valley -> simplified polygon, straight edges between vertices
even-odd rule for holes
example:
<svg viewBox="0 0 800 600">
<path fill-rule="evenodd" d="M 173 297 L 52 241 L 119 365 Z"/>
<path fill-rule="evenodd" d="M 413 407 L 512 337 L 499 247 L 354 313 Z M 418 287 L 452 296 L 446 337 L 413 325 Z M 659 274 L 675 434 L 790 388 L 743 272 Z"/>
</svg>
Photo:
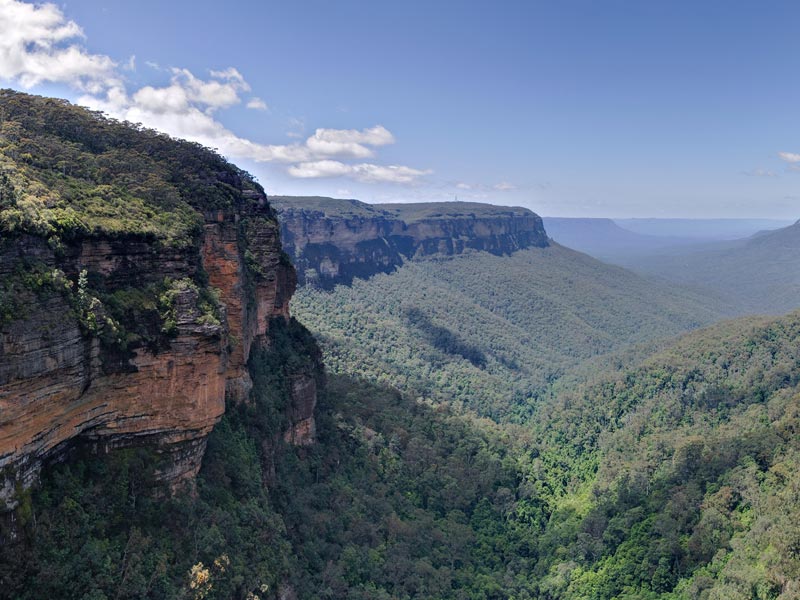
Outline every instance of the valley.
<svg viewBox="0 0 800 600">
<path fill-rule="evenodd" d="M 691 255 L 691 269 L 664 258 L 628 271 L 555 242 L 542 219 L 530 209 L 473 203 L 374 204 L 321 197 L 269 197 L 251 176 L 204 147 L 113 120 L 61 101 L 7 91 L 1 93 L 0 163 L 4 167 L 0 200 L 0 491 L 0 598 L 481 599 L 791 599 L 800 594 L 797 476 L 800 381 L 800 314 L 793 310 L 794 225 Z M 651 243 L 645 234 L 626 235 L 627 243 Z M 618 233 L 617 226 L 603 222 L 592 231 Z M 730 316 L 775 311 L 784 316 Z"/>
</svg>

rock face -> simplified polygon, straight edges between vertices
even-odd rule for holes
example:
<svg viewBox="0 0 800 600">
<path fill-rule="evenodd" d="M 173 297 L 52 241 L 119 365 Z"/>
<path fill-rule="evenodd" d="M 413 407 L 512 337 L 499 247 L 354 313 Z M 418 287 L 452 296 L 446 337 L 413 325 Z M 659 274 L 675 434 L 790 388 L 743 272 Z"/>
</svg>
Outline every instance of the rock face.
<svg viewBox="0 0 800 600">
<path fill-rule="evenodd" d="M 413 256 L 460 254 L 468 250 L 480 250 L 499 255 L 530 247 L 543 247 L 549 244 L 540 216 L 526 209 L 465 202 L 369 205 L 355 200 L 341 200 L 329 198 L 276 197 L 272 200 L 278 212 L 284 247 L 297 267 L 300 281 L 329 288 L 338 283 L 349 284 L 355 276 L 365 278 L 380 272 L 390 272 Z"/>
<path fill-rule="evenodd" d="M 198 251 L 163 252 L 138 239 L 83 241 L 58 258 L 42 239 L 28 236 L 4 240 L 0 249 L 0 278 L 13 276 L 13 271 L 33 256 L 55 272 L 63 272 L 67 281 L 76 279 L 81 269 L 101 279 L 112 289 L 123 282 L 139 281 L 142 285 L 169 275 L 176 279 L 195 277 L 202 268 L 210 285 L 218 290 L 225 321 L 213 324 L 203 320 L 197 291 L 190 286 L 175 295 L 176 332 L 165 348 L 155 351 L 142 346 L 131 349 L 124 358 L 110 357 L 99 336 L 86 334 L 65 295 L 52 292 L 41 299 L 33 295 L 21 317 L 0 327 L 0 465 L 3 475 L 0 498 L 13 509 L 16 489 L 29 487 L 36 479 L 43 462 L 64 450 L 75 437 L 97 442 L 106 448 L 142 443 L 153 444 L 174 458 L 164 477 L 175 484 L 196 474 L 205 448 L 205 439 L 224 412 L 226 402 L 246 401 L 251 384 L 246 365 L 251 346 L 264 343 L 271 317 L 288 317 L 288 302 L 296 283 L 293 269 L 282 256 L 277 224 L 263 196 L 242 204 L 237 210 L 207 215 Z M 301 375 L 293 389 L 293 419 L 286 441 L 309 445 L 314 435 L 313 410 L 317 395 L 313 380 Z M 245 255 L 254 256 L 258 271 L 250 274 L 245 264 Z"/>
<path fill-rule="evenodd" d="M 123 446 L 149 445 L 165 456 L 162 479 L 174 487 L 193 478 L 199 469 L 208 436 L 229 403 L 248 402 L 252 381 L 247 367 L 252 348 L 270 346 L 270 321 L 289 318 L 289 301 L 297 283 L 294 268 L 281 249 L 279 225 L 262 189 L 243 173 L 206 149 L 112 122 L 63 102 L 10 93 L 0 94 L 7 121 L 0 129 L 0 158 L 6 191 L 0 202 L 0 513 L 15 508 L 46 462 L 58 459 L 79 442 L 102 451 Z M 313 442 L 316 383 L 307 373 L 287 374 L 294 377 L 287 426 L 283 435 L 287 442 L 303 445 Z M 89 165 L 62 190 L 57 179 L 31 139 L 58 152 L 82 152 L 68 164 L 71 169 Z M 132 152 L 138 144 L 145 148 L 150 171 L 118 161 L 120 152 Z M 92 194 L 112 193 L 112 202 L 129 204 L 117 213 L 116 205 L 93 200 L 91 211 L 78 201 Z M 130 201 L 127 170 L 152 187 L 139 187 Z M 16 160 L 22 143 L 31 145 L 27 164 Z M 157 228 L 135 215 L 144 205 Z M 116 172 L 125 179 L 115 189 L 111 184 Z M 76 188 L 88 190 L 87 195 L 70 196 Z M 29 214 L 45 215 L 36 223 Z"/>
</svg>

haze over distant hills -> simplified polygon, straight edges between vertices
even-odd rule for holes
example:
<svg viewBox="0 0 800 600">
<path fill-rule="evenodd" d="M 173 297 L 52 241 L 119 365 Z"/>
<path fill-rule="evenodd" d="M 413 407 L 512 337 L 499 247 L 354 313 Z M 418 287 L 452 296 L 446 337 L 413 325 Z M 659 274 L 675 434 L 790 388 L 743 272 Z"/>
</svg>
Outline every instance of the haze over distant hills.
<svg viewBox="0 0 800 600">
<path fill-rule="evenodd" d="M 700 241 L 715 240 L 730 240 L 748 237 L 760 231 L 777 229 L 791 225 L 794 221 L 785 219 L 771 219 L 721 218 L 699 219 L 673 218 L 628 218 L 624 219 L 616 218 L 615 223 L 628 230 L 645 235 L 649 235 L 686 238 Z"/>
<path fill-rule="evenodd" d="M 628 267 L 637 266 L 644 256 L 679 255 L 700 251 L 709 247 L 720 250 L 725 247 L 722 243 L 751 236 L 762 231 L 776 229 L 790 225 L 791 221 L 767 219 L 624 219 L 543 217 L 548 235 L 557 242 L 605 261 Z"/>
<path fill-rule="evenodd" d="M 620 226 L 613 219 L 599 218 L 574 218 L 544 217 L 543 219 L 547 233 L 553 239 L 563 245 L 588 254 L 603 261 L 624 265 L 633 254 L 654 253 L 677 247 L 682 248 L 698 243 L 694 239 L 669 236 L 645 235 L 631 231 Z"/>
<path fill-rule="evenodd" d="M 682 285 L 686 285 L 723 296 L 735 304 L 739 313 L 757 313 L 780 314 L 800 306 L 800 222 L 787 227 L 772 231 L 762 232 L 744 240 L 717 243 L 695 252 L 644 257 L 631 261 L 630 266 L 640 272 L 661 277 Z"/>
</svg>

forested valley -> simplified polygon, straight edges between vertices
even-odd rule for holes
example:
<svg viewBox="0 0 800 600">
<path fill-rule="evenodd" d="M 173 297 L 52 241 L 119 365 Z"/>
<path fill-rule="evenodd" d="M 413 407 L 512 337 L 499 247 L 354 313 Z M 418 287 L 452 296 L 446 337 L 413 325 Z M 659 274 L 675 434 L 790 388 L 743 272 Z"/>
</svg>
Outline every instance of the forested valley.
<svg viewBox="0 0 800 600">
<path fill-rule="evenodd" d="M 0 263 L 1 411 L 22 408 L 18 423 L 1 415 L 0 598 L 380 599 L 537 600 L 619 599 L 790 600 L 800 595 L 800 314 L 723 320 L 737 310 L 718 297 L 648 279 L 553 243 L 494 253 L 468 247 L 405 257 L 397 269 L 327 289 L 296 285 L 289 256 L 281 250 L 276 214 L 258 183 L 212 151 L 56 101 L 3 91 L 0 136 Z M 113 390 L 90 407 L 94 389 Z M 133 379 L 149 368 L 157 384 Z M 141 393 L 125 396 L 130 380 L 143 387 Z M 40 440 L 68 432 L 49 448 Z M 148 404 L 126 414 L 143 397 Z"/>
</svg>

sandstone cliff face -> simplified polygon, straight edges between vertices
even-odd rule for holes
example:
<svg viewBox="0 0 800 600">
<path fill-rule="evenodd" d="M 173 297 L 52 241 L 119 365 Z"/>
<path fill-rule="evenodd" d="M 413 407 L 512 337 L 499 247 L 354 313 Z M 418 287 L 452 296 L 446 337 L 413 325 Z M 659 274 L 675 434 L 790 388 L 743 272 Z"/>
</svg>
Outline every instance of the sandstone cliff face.
<svg viewBox="0 0 800 600">
<path fill-rule="evenodd" d="M 0 241 L 0 281 L 19 276 L 33 261 L 45 275 L 64 273 L 60 284 L 74 286 L 83 269 L 95 287 L 109 291 L 132 289 L 169 278 L 195 280 L 205 278 L 218 295 L 220 319 L 209 319 L 203 312 L 198 288 L 190 285 L 176 291 L 172 300 L 175 319 L 174 331 L 159 348 L 137 343 L 117 351 L 103 340 L 108 324 L 89 332 L 68 292 L 48 283 L 43 289 L 25 292 L 24 307 L 12 321 L 0 324 L 0 498 L 8 509 L 15 506 L 19 491 L 34 483 L 43 464 L 68 448 L 77 439 L 88 440 L 103 449 L 142 443 L 152 444 L 172 459 L 161 475 L 175 486 L 198 472 L 207 436 L 223 414 L 226 402 L 246 401 L 251 384 L 246 365 L 252 346 L 264 343 L 272 317 L 289 318 L 288 305 L 295 286 L 295 272 L 281 252 L 278 226 L 263 194 L 245 193 L 233 208 L 204 214 L 204 226 L 194 246 L 173 251 L 141 237 L 77 240 L 55 253 L 43 239 L 28 234 Z M 286 436 L 288 442 L 308 445 L 313 439 L 316 389 L 299 374 L 295 402 Z M 95 312 L 102 319 L 105 310 L 101 304 Z"/>
<path fill-rule="evenodd" d="M 390 272 L 411 257 L 437 254 L 452 255 L 471 250 L 487 251 L 499 255 L 530 247 L 544 247 L 549 243 L 540 217 L 527 209 L 499 207 L 467 203 L 450 203 L 395 205 L 370 205 L 351 200 L 281 197 L 276 199 L 284 248 L 297 267 L 300 280 L 327 288 L 339 283 L 349 284 L 355 276 L 365 278 L 380 272 Z"/>
</svg>

